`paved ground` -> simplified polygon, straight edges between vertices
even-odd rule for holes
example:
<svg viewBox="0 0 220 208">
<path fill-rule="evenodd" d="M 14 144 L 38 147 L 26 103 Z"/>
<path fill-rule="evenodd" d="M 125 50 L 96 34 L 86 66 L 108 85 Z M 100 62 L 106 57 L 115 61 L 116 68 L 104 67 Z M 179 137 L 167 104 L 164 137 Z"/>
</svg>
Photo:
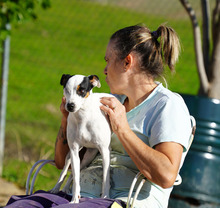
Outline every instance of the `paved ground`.
<svg viewBox="0 0 220 208">
<path fill-rule="evenodd" d="M 11 195 L 20 195 L 25 194 L 25 190 L 19 189 L 17 186 L 10 182 L 8 182 L 5 180 L 1 178 L 0 179 L 0 208 L 5 206 L 7 202 Z"/>
</svg>

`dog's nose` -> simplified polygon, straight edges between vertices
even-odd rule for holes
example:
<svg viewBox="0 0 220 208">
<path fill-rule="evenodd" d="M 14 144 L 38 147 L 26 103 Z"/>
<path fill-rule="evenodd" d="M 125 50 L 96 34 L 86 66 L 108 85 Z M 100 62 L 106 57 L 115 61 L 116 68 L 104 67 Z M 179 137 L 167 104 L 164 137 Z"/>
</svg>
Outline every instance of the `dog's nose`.
<svg viewBox="0 0 220 208">
<path fill-rule="evenodd" d="M 73 103 L 68 103 L 67 106 L 68 111 L 73 112 L 75 107 L 75 104 Z"/>
</svg>

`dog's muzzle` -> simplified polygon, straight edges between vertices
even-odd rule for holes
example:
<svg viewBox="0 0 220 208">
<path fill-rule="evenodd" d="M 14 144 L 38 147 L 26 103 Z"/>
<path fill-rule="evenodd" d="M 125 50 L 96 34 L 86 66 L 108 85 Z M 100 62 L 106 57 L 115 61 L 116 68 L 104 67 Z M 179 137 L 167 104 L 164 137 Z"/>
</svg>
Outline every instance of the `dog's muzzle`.
<svg viewBox="0 0 220 208">
<path fill-rule="evenodd" d="M 73 112 L 75 108 L 75 104 L 73 103 L 68 103 L 67 105 L 67 109 L 69 112 Z"/>
</svg>

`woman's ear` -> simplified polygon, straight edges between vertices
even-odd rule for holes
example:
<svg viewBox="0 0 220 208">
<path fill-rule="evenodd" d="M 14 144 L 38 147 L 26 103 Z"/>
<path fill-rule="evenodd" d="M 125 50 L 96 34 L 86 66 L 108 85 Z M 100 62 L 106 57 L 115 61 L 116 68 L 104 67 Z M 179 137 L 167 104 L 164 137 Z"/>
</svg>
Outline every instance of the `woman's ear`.
<svg viewBox="0 0 220 208">
<path fill-rule="evenodd" d="M 124 70 L 127 71 L 132 65 L 133 61 L 133 57 L 130 53 L 125 59 L 124 64 Z"/>
</svg>

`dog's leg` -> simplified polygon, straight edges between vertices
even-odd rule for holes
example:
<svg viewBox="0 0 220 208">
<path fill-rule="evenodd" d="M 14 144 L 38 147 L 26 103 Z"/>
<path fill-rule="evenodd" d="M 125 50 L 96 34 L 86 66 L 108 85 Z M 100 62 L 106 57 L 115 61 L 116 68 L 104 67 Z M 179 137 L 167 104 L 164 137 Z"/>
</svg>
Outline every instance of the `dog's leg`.
<svg viewBox="0 0 220 208">
<path fill-rule="evenodd" d="M 58 193 L 63 182 L 67 174 L 67 172 L 71 162 L 70 157 L 70 153 L 68 153 L 65 159 L 65 164 L 63 169 L 58 180 L 58 181 L 55 186 L 52 190 L 49 191 L 52 193 Z"/>
<path fill-rule="evenodd" d="M 100 147 L 100 152 L 102 156 L 103 160 L 103 180 L 102 189 L 102 193 L 101 197 L 104 198 L 109 198 L 110 182 L 110 150 L 111 149 L 107 148 Z"/>
<path fill-rule="evenodd" d="M 80 171 L 86 167 L 90 164 L 97 154 L 98 153 L 98 149 L 94 148 L 87 148 L 82 160 L 80 164 Z M 63 192 L 68 193 L 69 193 L 69 188 L 72 182 L 73 178 L 72 179 L 72 175 L 71 173 L 65 185 L 62 190 Z"/>
<path fill-rule="evenodd" d="M 72 191 L 72 199 L 70 203 L 79 203 L 80 191 L 80 163 L 79 152 L 79 148 L 77 144 L 75 145 L 70 146 L 70 150 L 71 164 L 73 180 Z"/>
<path fill-rule="evenodd" d="M 63 192 L 69 194 L 71 192 L 70 189 L 71 184 L 73 180 L 72 174 L 72 172 L 69 176 L 67 181 L 65 185 L 62 190 Z"/>
</svg>

